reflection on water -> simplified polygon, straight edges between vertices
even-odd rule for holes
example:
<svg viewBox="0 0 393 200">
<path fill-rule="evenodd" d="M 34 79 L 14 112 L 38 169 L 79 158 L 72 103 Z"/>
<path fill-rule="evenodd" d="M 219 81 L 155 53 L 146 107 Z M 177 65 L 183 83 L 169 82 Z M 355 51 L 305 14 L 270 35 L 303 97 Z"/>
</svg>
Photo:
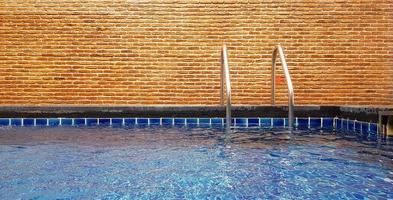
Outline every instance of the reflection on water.
<svg viewBox="0 0 393 200">
<path fill-rule="evenodd" d="M 78 199 L 84 198 L 115 199 L 126 198 L 153 199 L 167 197 L 171 199 L 207 199 L 211 198 L 232 199 L 251 199 L 261 197 L 267 199 L 278 199 L 309 198 L 326 199 L 371 197 L 380 198 L 393 198 L 391 190 L 393 186 L 393 153 L 391 145 L 383 144 L 379 150 L 374 142 L 361 140 L 357 135 L 345 135 L 327 132 L 313 131 L 296 131 L 293 135 L 284 130 L 250 129 L 234 129 L 231 134 L 225 134 L 223 129 L 218 128 L 144 127 L 134 128 L 84 127 L 79 128 L 71 127 L 42 128 L 36 127 L 2 127 L 0 131 L 0 199 L 30 198 L 47 199 L 65 198 Z"/>
<path fill-rule="evenodd" d="M 169 127 L 165 128 L 138 127 L 120 128 L 98 127 L 82 127 L 78 128 L 66 127 L 47 128 L 39 127 L 3 127 L 0 131 L 0 145 L 32 145 L 66 143 L 82 145 L 103 146 L 138 146 L 145 147 L 154 145 L 158 145 L 170 147 L 179 147 L 184 146 L 191 147 L 195 147 L 215 144 L 235 147 L 268 149 L 271 148 L 284 148 L 290 145 L 307 145 L 307 144 L 328 146 L 336 148 L 351 148 L 355 150 L 359 153 L 354 159 L 359 159 L 377 161 L 382 162 L 392 168 L 393 150 L 393 145 L 383 143 L 380 148 L 376 148 L 376 142 L 363 140 L 355 134 L 349 135 L 328 132 L 296 131 L 290 135 L 287 130 L 281 129 L 251 129 L 243 128 L 235 129 L 229 134 L 225 134 L 224 129 L 218 128 L 195 128 Z"/>
</svg>

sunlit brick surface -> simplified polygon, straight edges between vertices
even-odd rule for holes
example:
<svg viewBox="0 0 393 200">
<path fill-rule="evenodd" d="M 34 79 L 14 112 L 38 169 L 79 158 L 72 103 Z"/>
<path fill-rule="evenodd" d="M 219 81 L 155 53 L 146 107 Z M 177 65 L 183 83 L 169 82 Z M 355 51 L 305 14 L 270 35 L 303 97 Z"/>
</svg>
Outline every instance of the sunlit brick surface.
<svg viewBox="0 0 393 200">
<path fill-rule="evenodd" d="M 276 44 L 281 43 L 285 50 L 296 93 L 295 104 L 393 106 L 393 1 L 339 1 L 329 0 L 311 1 L 307 0 L 241 1 L 223 0 L 158 1 L 54 0 L 29 1 L 25 0 L 2 0 L 0 6 L 0 105 L 69 105 L 73 104 L 94 105 L 215 105 L 219 103 L 220 63 L 220 47 L 225 42 L 228 47 L 231 71 L 233 104 L 270 104 L 270 81 L 271 53 Z M 285 82 L 278 85 L 277 101 L 280 105 L 287 102 Z"/>
</svg>

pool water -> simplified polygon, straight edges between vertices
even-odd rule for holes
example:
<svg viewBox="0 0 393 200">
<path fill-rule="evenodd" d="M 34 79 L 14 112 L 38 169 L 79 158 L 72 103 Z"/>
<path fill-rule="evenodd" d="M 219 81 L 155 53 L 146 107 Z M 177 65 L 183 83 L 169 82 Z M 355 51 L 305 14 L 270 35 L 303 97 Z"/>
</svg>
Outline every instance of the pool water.
<svg viewBox="0 0 393 200">
<path fill-rule="evenodd" d="M 393 199 L 393 159 L 392 146 L 386 143 L 377 149 L 375 143 L 361 140 L 355 135 L 344 135 L 335 133 L 315 131 L 306 131 L 289 134 L 282 130 L 252 129 L 236 129 L 230 134 L 224 134 L 222 129 L 209 128 L 155 127 L 124 128 L 98 127 L 2 127 L 0 131 L 0 199 Z"/>
</svg>

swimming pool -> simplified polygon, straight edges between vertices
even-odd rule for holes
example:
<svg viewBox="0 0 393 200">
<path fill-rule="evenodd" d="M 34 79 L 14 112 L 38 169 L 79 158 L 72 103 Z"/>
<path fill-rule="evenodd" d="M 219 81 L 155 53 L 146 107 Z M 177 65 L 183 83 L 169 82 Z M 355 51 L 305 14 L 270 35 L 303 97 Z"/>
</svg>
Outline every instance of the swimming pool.
<svg viewBox="0 0 393 200">
<path fill-rule="evenodd" d="M 0 199 L 299 199 L 365 199 L 393 199 L 393 162 L 392 145 L 387 141 L 377 148 L 377 143 L 356 133 L 339 133 L 331 130 L 315 129 L 311 130 L 307 128 L 289 135 L 285 129 L 260 127 L 238 127 L 229 134 L 225 134 L 222 126 L 158 126 L 152 125 L 118 126 L 80 126 L 76 127 L 60 126 L 1 126 L 0 131 Z"/>
</svg>

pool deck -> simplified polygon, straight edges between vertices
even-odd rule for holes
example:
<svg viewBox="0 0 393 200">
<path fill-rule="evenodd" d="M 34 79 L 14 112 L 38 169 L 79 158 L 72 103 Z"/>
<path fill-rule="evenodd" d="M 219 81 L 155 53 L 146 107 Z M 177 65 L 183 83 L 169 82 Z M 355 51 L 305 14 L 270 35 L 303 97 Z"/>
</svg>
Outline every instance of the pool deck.
<svg viewBox="0 0 393 200">
<path fill-rule="evenodd" d="M 93 117 L 97 118 L 102 117 L 225 117 L 225 106 L 2 106 L 0 109 L 0 118 L 36 118 L 43 117 L 47 118 L 52 117 Z M 372 108 L 362 107 L 340 106 L 295 106 L 295 117 L 336 117 L 354 119 L 373 122 L 378 122 L 378 112 L 393 111 L 393 108 Z M 288 106 L 232 106 L 232 117 L 287 117 L 288 110 Z"/>
</svg>

